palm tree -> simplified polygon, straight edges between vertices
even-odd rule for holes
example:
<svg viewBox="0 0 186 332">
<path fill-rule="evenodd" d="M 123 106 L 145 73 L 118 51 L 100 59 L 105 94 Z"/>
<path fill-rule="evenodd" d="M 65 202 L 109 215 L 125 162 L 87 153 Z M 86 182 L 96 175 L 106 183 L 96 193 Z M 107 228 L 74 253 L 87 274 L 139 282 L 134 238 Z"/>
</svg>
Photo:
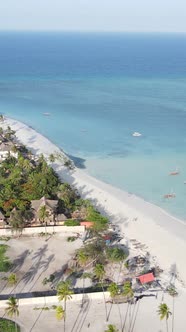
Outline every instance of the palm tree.
<svg viewBox="0 0 186 332">
<path fill-rule="evenodd" d="M 45 205 L 43 206 L 41 206 L 39 210 L 39 220 L 40 218 L 43 224 L 45 221 L 45 235 L 46 233 L 46 227 L 47 221 L 46 221 L 49 216 L 49 211 L 48 213 L 47 209 Z"/>
<path fill-rule="evenodd" d="M 15 297 L 10 297 L 7 302 L 7 308 L 5 309 L 5 313 L 11 318 L 15 316 L 15 319 L 19 316 L 18 303 L 18 299 L 17 301 Z M 15 320 L 15 330 L 16 332 L 17 330 L 17 325 Z"/>
<path fill-rule="evenodd" d="M 175 298 L 178 294 L 174 285 L 172 283 L 167 289 L 168 292 L 171 297 L 172 295 L 172 301 L 173 299 L 172 306 L 172 332 L 174 331 L 174 317 L 175 309 L 174 311 L 175 303 Z"/>
<path fill-rule="evenodd" d="M 96 266 L 94 268 L 94 273 L 97 279 L 102 282 L 105 275 L 105 270 L 103 265 L 101 264 L 96 264 Z"/>
<path fill-rule="evenodd" d="M 173 313 L 171 313 L 168 306 L 166 305 L 168 304 L 162 303 L 159 306 L 158 310 L 158 314 L 160 318 L 160 320 L 164 320 L 162 319 L 166 318 L 166 326 L 167 332 L 168 332 L 168 320 L 169 316 Z"/>
<path fill-rule="evenodd" d="M 0 121 L 3 122 L 4 121 L 4 117 L 1 113 L 0 115 Z"/>
<path fill-rule="evenodd" d="M 13 153 L 17 153 L 18 151 L 17 147 L 15 146 L 17 145 L 13 145 L 11 149 L 11 150 Z"/>
<path fill-rule="evenodd" d="M 123 287 L 123 290 L 122 294 L 128 298 L 126 299 L 131 299 L 134 295 L 134 293 L 131 286 L 131 282 L 130 281 L 126 281 Z"/>
<path fill-rule="evenodd" d="M 64 332 L 65 332 L 66 326 L 65 327 L 66 319 L 66 303 L 68 299 L 69 301 L 72 297 L 73 292 L 70 287 L 70 282 L 68 281 L 64 281 L 60 282 L 57 286 L 57 294 L 59 301 L 64 301 L 64 314 L 65 312 L 64 319 Z"/>
<path fill-rule="evenodd" d="M 117 284 L 113 282 L 113 283 L 110 284 L 108 288 L 108 290 L 110 293 L 110 297 L 113 298 L 117 295 L 119 294 L 119 288 Z M 113 302 L 112 302 L 108 315 L 108 320 L 112 309 Z M 122 323 L 121 321 L 121 325 L 122 327 Z M 120 310 L 119 313 L 120 315 Z M 121 317 L 120 318 L 121 320 Z"/>
<path fill-rule="evenodd" d="M 79 250 L 78 250 L 77 254 L 77 258 L 78 264 L 83 266 L 87 263 L 88 259 L 88 257 L 85 251 L 86 250 L 81 249 Z"/>
<path fill-rule="evenodd" d="M 28 159 L 24 159 L 23 166 L 24 171 L 27 173 L 28 172 L 29 173 L 32 167 L 32 165 Z"/>
<path fill-rule="evenodd" d="M 127 255 L 123 250 L 123 249 L 116 247 L 108 247 L 106 251 L 108 259 L 112 262 L 120 262 L 124 260 L 125 258 L 126 260 Z"/>
<path fill-rule="evenodd" d="M 49 156 L 49 161 L 52 163 L 54 163 L 56 159 L 54 154 L 51 153 Z"/>
<path fill-rule="evenodd" d="M 119 288 L 117 284 L 115 283 L 111 283 L 108 288 L 108 290 L 110 293 L 111 298 L 114 298 L 119 292 Z"/>
<path fill-rule="evenodd" d="M 6 130 L 6 131 L 5 135 L 4 135 L 7 140 L 11 140 L 15 134 L 15 131 L 10 128 L 12 127 L 8 126 Z"/>
<path fill-rule="evenodd" d="M 64 319 L 65 315 L 65 311 L 62 306 L 57 306 L 56 309 L 56 317 L 59 321 L 60 320 Z"/>
<path fill-rule="evenodd" d="M 127 310 L 126 313 L 124 322 L 123 326 L 122 331 L 124 331 L 127 318 L 128 313 L 128 309 L 129 311 L 129 331 L 131 326 L 132 321 L 131 316 L 131 311 L 129 309 L 131 308 L 130 305 L 130 300 L 133 298 L 134 294 L 133 289 L 132 291 L 131 283 L 130 281 L 126 281 L 123 287 L 122 295 L 123 295 L 127 298 L 128 304 Z"/>
<path fill-rule="evenodd" d="M 175 288 L 176 287 L 173 287 L 171 292 L 170 295 L 171 295 L 173 299 L 172 312 L 172 332 L 174 331 L 174 322 L 175 308 L 175 296 L 179 295 L 178 294 Z"/>
<path fill-rule="evenodd" d="M 103 283 L 103 279 L 105 275 L 105 270 L 103 265 L 101 264 L 96 264 L 96 266 L 94 268 L 94 273 L 96 277 L 99 281 L 101 284 L 102 289 L 103 293 L 104 302 L 105 308 L 106 317 L 106 321 L 108 321 L 108 317 L 107 310 L 106 301 L 104 291 Z"/>
<path fill-rule="evenodd" d="M 85 279 L 88 278 L 92 278 L 92 274 L 87 272 L 84 272 L 81 277 L 82 280 L 83 278 L 83 293 L 82 302 L 82 306 L 83 308 L 84 297 L 85 283 Z"/>
<path fill-rule="evenodd" d="M 15 273 L 11 273 L 8 277 L 8 285 L 13 286 L 11 287 L 17 286 L 15 285 L 19 282 L 18 281 L 17 277 Z"/>
<path fill-rule="evenodd" d="M 12 231 L 18 233 L 18 231 L 20 235 L 21 235 L 25 226 L 24 212 L 20 210 L 16 210 L 16 208 L 14 208 L 11 212 L 9 220 Z"/>
<path fill-rule="evenodd" d="M 99 236 L 97 236 L 95 240 L 92 242 L 85 245 L 84 249 L 86 254 L 92 262 L 99 263 L 103 264 L 105 261 L 105 253 L 104 255 L 105 244 L 104 240 Z"/>
<path fill-rule="evenodd" d="M 115 325 L 109 324 L 106 330 L 104 331 L 107 332 L 118 332 L 118 330 Z"/>
</svg>

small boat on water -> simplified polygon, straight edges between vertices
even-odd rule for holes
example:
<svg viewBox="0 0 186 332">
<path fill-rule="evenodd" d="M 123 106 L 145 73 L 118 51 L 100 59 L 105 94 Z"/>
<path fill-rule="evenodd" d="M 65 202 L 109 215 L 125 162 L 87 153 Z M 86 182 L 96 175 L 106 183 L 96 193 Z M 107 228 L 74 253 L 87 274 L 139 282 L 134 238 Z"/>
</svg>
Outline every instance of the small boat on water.
<svg viewBox="0 0 186 332">
<path fill-rule="evenodd" d="M 178 172 L 180 171 L 176 169 L 176 170 L 169 173 L 169 175 L 174 176 L 175 175 L 179 175 L 180 172 Z"/>
<path fill-rule="evenodd" d="M 164 198 L 168 199 L 171 198 L 175 198 L 176 197 L 175 193 L 168 193 L 170 194 L 166 194 L 165 193 Z"/>
<path fill-rule="evenodd" d="M 45 116 L 50 116 L 52 114 L 50 113 L 46 112 L 42 114 Z"/>
<path fill-rule="evenodd" d="M 176 197 L 176 194 L 172 191 L 169 192 L 171 193 L 168 193 L 163 196 L 165 199 L 174 198 Z"/>
<path fill-rule="evenodd" d="M 132 134 L 133 137 L 138 137 L 142 136 L 142 134 L 138 132 L 135 132 L 133 133 Z"/>
</svg>

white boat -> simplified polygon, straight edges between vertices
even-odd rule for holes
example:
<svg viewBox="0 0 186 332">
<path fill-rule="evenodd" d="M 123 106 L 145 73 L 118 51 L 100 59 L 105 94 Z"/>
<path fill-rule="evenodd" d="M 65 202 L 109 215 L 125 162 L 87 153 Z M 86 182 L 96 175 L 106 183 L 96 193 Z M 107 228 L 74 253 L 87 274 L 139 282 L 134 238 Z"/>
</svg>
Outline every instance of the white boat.
<svg viewBox="0 0 186 332">
<path fill-rule="evenodd" d="M 50 113 L 46 112 L 41 114 L 45 115 L 43 116 L 50 116 L 52 114 Z"/>
<path fill-rule="evenodd" d="M 138 137 L 142 136 L 142 134 L 138 132 L 134 132 L 132 135 L 132 136 L 137 137 Z"/>
</svg>

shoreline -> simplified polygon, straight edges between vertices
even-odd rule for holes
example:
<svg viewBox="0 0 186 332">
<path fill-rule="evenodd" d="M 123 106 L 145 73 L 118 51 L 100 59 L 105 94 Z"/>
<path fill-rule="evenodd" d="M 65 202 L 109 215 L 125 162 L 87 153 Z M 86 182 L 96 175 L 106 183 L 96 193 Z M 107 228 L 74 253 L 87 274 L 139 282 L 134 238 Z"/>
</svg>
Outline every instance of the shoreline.
<svg viewBox="0 0 186 332">
<path fill-rule="evenodd" d="M 131 239 L 135 239 L 141 243 L 143 247 L 142 252 L 145 253 L 150 252 L 152 258 L 159 264 L 161 268 L 165 269 L 164 273 L 166 277 L 170 279 L 170 270 L 176 267 L 180 279 L 186 284 L 186 270 L 184 253 L 186 250 L 186 224 L 181 220 L 172 216 L 161 208 L 133 194 L 124 191 L 94 178 L 82 170 L 77 168 L 70 170 L 64 166 L 60 160 L 50 164 L 62 180 L 67 182 L 77 189 L 82 198 L 89 199 L 101 213 L 107 215 L 110 220 L 114 225 L 119 226 L 120 230 L 124 237 L 127 244 L 132 248 L 132 243 Z M 19 121 L 8 118 L 0 125 L 4 127 L 10 126 L 16 132 L 16 136 L 20 142 L 27 146 L 35 155 L 43 154 L 46 157 L 55 152 L 59 152 L 65 156 L 65 152 L 59 148 L 45 137 L 37 132 L 31 127 Z"/>
</svg>

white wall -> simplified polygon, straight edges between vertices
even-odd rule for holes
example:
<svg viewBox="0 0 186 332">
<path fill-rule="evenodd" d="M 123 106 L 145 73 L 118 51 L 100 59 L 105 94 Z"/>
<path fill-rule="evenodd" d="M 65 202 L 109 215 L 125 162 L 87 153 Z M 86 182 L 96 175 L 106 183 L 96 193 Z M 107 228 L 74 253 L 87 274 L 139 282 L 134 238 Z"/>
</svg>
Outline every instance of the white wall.
<svg viewBox="0 0 186 332">
<path fill-rule="evenodd" d="M 42 307 L 45 306 L 49 306 L 53 304 L 57 304 L 56 305 L 59 303 L 58 298 L 57 296 L 49 296 L 47 297 L 35 297 L 29 298 L 19 299 L 19 306 L 31 305 L 36 306 L 38 305 Z M 93 300 L 104 300 L 103 296 L 103 292 L 96 292 L 94 293 L 86 293 L 84 294 L 84 298 L 87 298 Z M 82 301 L 83 294 L 73 294 L 71 300 L 69 301 Z M 7 307 L 7 300 L 0 300 L 0 308 L 3 308 Z M 110 298 L 110 294 L 109 292 L 105 292 L 104 294 L 105 296 L 106 301 L 107 300 Z"/>
<path fill-rule="evenodd" d="M 67 235 L 73 234 L 75 235 L 78 233 L 84 233 L 85 229 L 85 226 L 47 226 L 46 229 L 47 233 L 60 233 L 63 235 L 64 233 L 65 237 Z M 29 235 L 43 233 L 41 232 L 45 233 L 45 227 L 27 227 L 29 228 L 24 228 L 22 234 L 25 235 Z M 0 229 L 0 236 L 11 236 L 16 234 L 15 232 L 13 233 L 11 229 L 12 228 L 3 228 L 5 229 Z"/>
</svg>

